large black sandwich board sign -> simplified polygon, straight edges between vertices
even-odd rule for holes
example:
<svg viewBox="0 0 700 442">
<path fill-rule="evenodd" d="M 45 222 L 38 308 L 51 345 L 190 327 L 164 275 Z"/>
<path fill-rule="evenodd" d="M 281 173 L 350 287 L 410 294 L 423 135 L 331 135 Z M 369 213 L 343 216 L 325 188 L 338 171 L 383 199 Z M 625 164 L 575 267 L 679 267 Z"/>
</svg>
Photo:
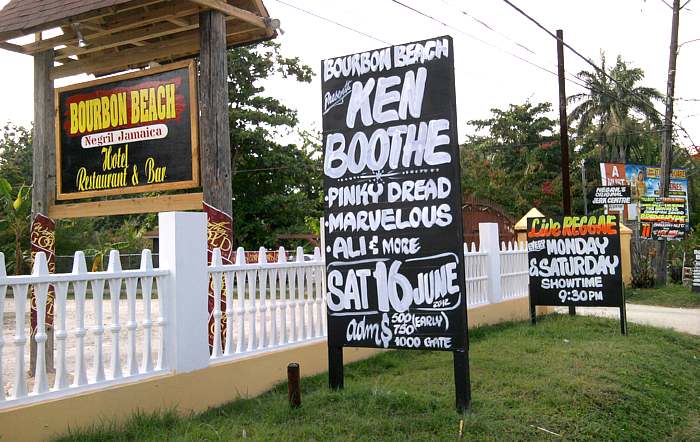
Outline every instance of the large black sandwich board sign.
<svg viewBox="0 0 700 442">
<path fill-rule="evenodd" d="M 343 387 L 342 347 L 444 350 L 454 352 L 455 376 L 458 409 L 468 408 L 469 399 L 467 326 L 464 270 L 460 175 L 454 84 L 454 50 L 452 38 L 445 36 L 324 60 L 322 64 L 322 100 L 323 118 L 326 266 L 329 363 L 329 380 L 332 388 Z"/>
<path fill-rule="evenodd" d="M 544 218 L 530 218 L 527 222 L 527 242 L 531 320 L 534 324 L 536 319 L 535 310 L 536 305 L 551 306 L 598 307 L 620 307 L 621 333 L 626 334 L 624 287 L 622 277 L 622 268 L 619 220 L 618 215 L 599 215 L 597 216 L 571 216 Z"/>
</svg>

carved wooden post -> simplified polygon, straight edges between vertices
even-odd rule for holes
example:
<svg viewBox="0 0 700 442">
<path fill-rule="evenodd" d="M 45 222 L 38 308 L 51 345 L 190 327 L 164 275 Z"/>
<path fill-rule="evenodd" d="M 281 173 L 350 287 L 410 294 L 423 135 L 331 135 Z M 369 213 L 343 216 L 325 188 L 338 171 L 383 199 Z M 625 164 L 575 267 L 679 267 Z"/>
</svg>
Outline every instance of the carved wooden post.
<svg viewBox="0 0 700 442">
<path fill-rule="evenodd" d="M 200 142 L 201 183 L 203 190 L 204 208 L 208 216 L 208 258 L 212 257 L 211 253 L 215 247 L 221 248 L 225 262 L 230 263 L 232 256 L 232 173 L 230 143 L 228 102 L 226 25 L 224 15 L 218 11 L 209 10 L 200 13 L 200 63 L 199 94 L 200 124 L 199 128 Z M 214 345 L 214 330 L 225 330 L 226 320 L 215 326 L 214 321 L 220 321 L 213 313 L 219 311 L 226 311 L 226 302 L 224 297 L 215 296 L 210 286 L 209 299 L 209 324 L 210 346 Z M 214 308 L 217 298 L 221 304 Z M 217 349 L 215 355 L 221 350 Z"/>
<path fill-rule="evenodd" d="M 200 13 L 200 68 L 199 89 L 200 123 L 201 180 L 205 202 L 230 216 L 232 215 L 231 154 L 229 126 L 227 71 L 227 55 L 226 26 L 223 13 L 217 11 L 209 10 Z"/>
<path fill-rule="evenodd" d="M 50 73 L 54 60 L 54 53 L 52 49 L 34 55 L 34 131 L 32 140 L 33 158 L 32 221 L 38 213 L 48 216 L 49 202 L 54 200 L 55 190 L 55 157 L 54 94 L 53 81 L 50 77 Z M 47 325 L 46 331 L 48 338 L 46 345 L 46 366 L 49 371 L 53 371 L 53 348 L 54 334 L 52 325 Z M 36 359 L 36 342 L 32 338 L 30 346 L 30 373 L 34 371 Z M 45 321 L 45 318 L 37 318 L 37 320 Z"/>
</svg>

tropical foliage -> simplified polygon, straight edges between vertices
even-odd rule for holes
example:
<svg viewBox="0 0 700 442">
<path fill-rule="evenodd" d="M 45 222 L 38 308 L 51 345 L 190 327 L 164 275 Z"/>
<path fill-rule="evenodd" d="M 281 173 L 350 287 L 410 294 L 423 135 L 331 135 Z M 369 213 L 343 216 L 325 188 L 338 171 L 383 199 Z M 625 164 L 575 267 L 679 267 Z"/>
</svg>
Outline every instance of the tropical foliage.
<svg viewBox="0 0 700 442">
<path fill-rule="evenodd" d="M 550 215 L 560 213 L 561 190 L 559 145 L 554 129 L 556 122 L 548 117 L 552 109 L 551 103 L 542 103 L 534 104 L 529 102 L 518 105 L 511 104 L 507 109 L 492 109 L 490 118 L 482 120 L 472 120 L 467 123 L 476 129 L 476 135 L 471 135 L 461 149 L 463 184 L 463 194 L 489 199 L 503 206 L 511 215 L 520 216 L 535 205 Z"/>
<path fill-rule="evenodd" d="M 267 42 L 257 46 L 237 48 L 229 51 L 229 71 L 230 125 L 233 165 L 233 195 L 234 243 L 251 250 L 261 246 L 272 247 L 278 245 L 277 235 L 288 233 L 305 233 L 310 232 L 313 221 L 322 215 L 321 195 L 322 191 L 320 153 L 320 141 L 313 135 L 297 131 L 298 121 L 297 112 L 284 104 L 278 99 L 265 93 L 264 80 L 277 76 L 300 82 L 311 82 L 312 69 L 295 58 L 282 57 L 279 44 Z M 284 138 L 301 138 L 301 145 L 281 142 Z"/>
<path fill-rule="evenodd" d="M 27 253 L 26 240 L 29 230 L 29 222 L 31 210 L 31 191 L 30 187 L 23 185 L 13 187 L 6 178 L 0 178 L 0 205 L 2 208 L 2 217 L 0 220 L 0 231 L 7 232 L 12 235 L 14 250 L 14 259 L 9 262 L 10 268 L 14 268 L 15 274 L 21 274 L 24 270 Z"/>
</svg>

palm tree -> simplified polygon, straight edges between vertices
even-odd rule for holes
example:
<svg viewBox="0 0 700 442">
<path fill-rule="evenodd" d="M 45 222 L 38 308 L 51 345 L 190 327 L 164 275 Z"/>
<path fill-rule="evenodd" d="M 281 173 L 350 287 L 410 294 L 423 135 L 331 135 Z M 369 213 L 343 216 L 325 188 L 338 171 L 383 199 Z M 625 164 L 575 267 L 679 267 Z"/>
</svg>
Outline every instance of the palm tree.
<svg viewBox="0 0 700 442">
<path fill-rule="evenodd" d="M 605 54 L 601 54 L 601 69 L 593 72 L 581 71 L 577 75 L 585 84 L 588 91 L 568 97 L 568 102 L 576 105 L 569 117 L 572 122 L 578 121 L 577 134 L 580 138 L 588 131 L 595 131 L 600 145 L 600 161 L 612 160 L 626 162 L 628 151 L 635 148 L 638 137 L 633 136 L 639 133 L 643 119 L 654 127 L 660 127 L 661 123 L 658 112 L 654 109 L 654 101 L 663 99 L 662 94 L 656 89 L 637 85 L 644 77 L 644 70 L 632 67 L 619 56 L 611 69 L 607 69 Z"/>
</svg>

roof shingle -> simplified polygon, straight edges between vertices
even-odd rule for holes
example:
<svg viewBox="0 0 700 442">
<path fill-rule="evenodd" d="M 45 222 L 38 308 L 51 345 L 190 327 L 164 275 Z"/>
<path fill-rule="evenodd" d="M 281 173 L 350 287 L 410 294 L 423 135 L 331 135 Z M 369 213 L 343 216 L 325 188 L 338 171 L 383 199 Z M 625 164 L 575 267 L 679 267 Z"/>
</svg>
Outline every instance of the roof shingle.
<svg viewBox="0 0 700 442">
<path fill-rule="evenodd" d="M 25 35 L 45 25 L 49 27 L 53 24 L 73 17 L 99 9 L 127 3 L 132 0 L 11 0 L 0 12 L 0 34 L 5 35 L 14 33 Z"/>
</svg>

